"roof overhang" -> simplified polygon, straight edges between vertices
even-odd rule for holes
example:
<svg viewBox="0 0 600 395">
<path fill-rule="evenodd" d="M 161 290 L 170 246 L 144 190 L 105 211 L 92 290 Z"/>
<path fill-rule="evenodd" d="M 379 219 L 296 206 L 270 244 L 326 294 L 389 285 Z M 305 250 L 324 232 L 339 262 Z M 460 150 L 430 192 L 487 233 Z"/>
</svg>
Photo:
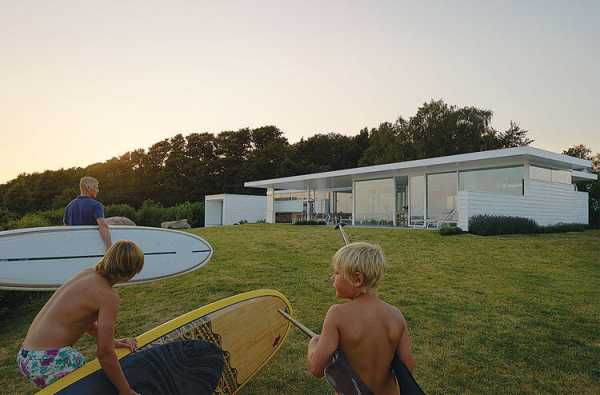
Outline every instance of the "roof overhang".
<svg viewBox="0 0 600 395">
<path fill-rule="evenodd" d="M 591 161 L 584 160 L 528 146 L 470 153 L 424 159 L 340 170 L 264 180 L 245 182 L 244 187 L 304 190 L 308 189 L 323 190 L 332 190 L 351 187 L 354 180 L 390 177 L 404 173 L 423 171 L 428 173 L 463 168 L 471 168 L 495 166 L 514 161 L 527 159 L 538 165 L 567 170 L 584 170 L 591 169 Z"/>
<path fill-rule="evenodd" d="M 572 170 L 571 169 L 571 174 L 573 182 L 582 181 L 594 181 L 598 179 L 598 177 L 596 174 L 582 171 Z"/>
</svg>

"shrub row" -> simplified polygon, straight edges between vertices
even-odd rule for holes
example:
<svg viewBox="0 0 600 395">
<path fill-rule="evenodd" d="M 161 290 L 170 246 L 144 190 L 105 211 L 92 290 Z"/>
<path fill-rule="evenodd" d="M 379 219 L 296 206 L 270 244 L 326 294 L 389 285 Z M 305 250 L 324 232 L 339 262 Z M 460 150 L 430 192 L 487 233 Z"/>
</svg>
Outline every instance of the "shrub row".
<svg viewBox="0 0 600 395">
<path fill-rule="evenodd" d="M 160 227 L 161 222 L 168 221 L 187 219 L 192 227 L 200 227 L 204 225 L 204 204 L 200 202 L 191 203 L 185 202 L 172 207 L 163 207 L 158 203 L 148 200 L 137 210 L 126 204 L 119 204 L 109 205 L 105 207 L 105 217 L 119 216 L 126 217 L 134 221 L 138 225 L 143 226 Z M 0 230 L 62 225 L 64 209 L 60 209 L 48 210 L 29 213 L 19 218 L 8 212 L 0 212 Z"/>
<path fill-rule="evenodd" d="M 465 233 L 461 228 L 457 226 L 443 225 L 439 230 L 440 235 L 445 236 L 456 235 Z"/>
<path fill-rule="evenodd" d="M 293 223 L 295 225 L 326 225 L 326 222 L 321 220 L 320 221 L 312 220 L 301 220 Z"/>
<path fill-rule="evenodd" d="M 573 232 L 581 232 L 588 228 L 588 225 L 573 223 L 560 223 L 553 225 L 545 226 L 541 226 L 531 219 L 520 217 L 505 216 L 483 215 L 478 215 L 470 218 L 469 223 L 469 232 L 474 234 L 486 236 L 489 235 L 514 234 L 552 233 Z"/>
<path fill-rule="evenodd" d="M 147 226 L 160 227 L 161 222 L 168 221 L 187 219 L 192 227 L 199 227 L 204 226 L 204 204 L 200 202 L 191 203 L 185 202 L 172 207 L 163 207 L 158 203 L 148 200 L 136 211 L 135 220 L 138 225 Z M 120 216 L 119 212 L 115 209 L 109 216 Z M 109 211 L 107 206 L 107 212 Z"/>
</svg>

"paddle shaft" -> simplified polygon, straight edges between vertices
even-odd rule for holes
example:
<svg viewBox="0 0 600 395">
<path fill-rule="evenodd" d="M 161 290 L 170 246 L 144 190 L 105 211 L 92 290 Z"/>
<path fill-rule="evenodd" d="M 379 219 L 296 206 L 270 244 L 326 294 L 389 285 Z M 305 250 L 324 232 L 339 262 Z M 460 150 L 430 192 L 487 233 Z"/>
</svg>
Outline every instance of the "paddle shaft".
<svg viewBox="0 0 600 395">
<path fill-rule="evenodd" d="M 337 229 L 339 229 L 343 240 L 345 244 L 346 245 L 350 244 L 350 241 L 346 233 L 343 228 L 345 226 L 342 224 L 338 224 L 334 227 Z"/>
<path fill-rule="evenodd" d="M 317 335 L 317 334 L 292 317 L 286 312 L 284 310 L 280 309 L 279 308 L 279 313 L 287 319 L 302 332 L 307 336 L 311 338 Z"/>
</svg>

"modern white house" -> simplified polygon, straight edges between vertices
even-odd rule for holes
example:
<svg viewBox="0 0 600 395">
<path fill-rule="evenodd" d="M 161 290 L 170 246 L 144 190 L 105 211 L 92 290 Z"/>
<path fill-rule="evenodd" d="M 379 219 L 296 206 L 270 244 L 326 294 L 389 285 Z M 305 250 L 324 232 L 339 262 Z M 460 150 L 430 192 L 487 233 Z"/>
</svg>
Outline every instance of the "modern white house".
<svg viewBox="0 0 600 395">
<path fill-rule="evenodd" d="M 262 216 L 268 223 L 291 222 L 301 219 L 311 219 L 360 225 L 433 228 L 445 223 L 453 223 L 468 231 L 468 218 L 481 214 L 528 217 L 543 225 L 559 223 L 588 223 L 588 194 L 576 190 L 575 182 L 596 179 L 591 162 L 533 147 L 510 148 L 432 158 L 265 180 L 245 182 L 244 186 L 265 189 L 264 205 L 259 204 L 256 196 L 240 195 L 235 207 L 228 208 L 227 197 L 237 195 L 215 195 L 206 197 L 206 212 L 207 224 L 228 224 L 231 217 L 249 220 L 258 216 L 255 212 L 259 206 L 264 207 Z"/>
<path fill-rule="evenodd" d="M 266 200 L 265 196 L 244 195 L 236 194 L 220 194 L 218 195 L 209 195 L 205 196 L 205 226 L 209 227 L 211 226 L 232 225 L 241 221 L 253 222 L 264 221 L 266 213 Z"/>
</svg>

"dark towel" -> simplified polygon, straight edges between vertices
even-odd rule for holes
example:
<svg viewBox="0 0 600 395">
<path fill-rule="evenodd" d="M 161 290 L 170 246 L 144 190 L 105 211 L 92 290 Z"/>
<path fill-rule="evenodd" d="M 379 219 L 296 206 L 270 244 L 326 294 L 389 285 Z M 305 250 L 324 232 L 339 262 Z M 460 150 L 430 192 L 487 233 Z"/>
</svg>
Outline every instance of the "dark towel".
<svg viewBox="0 0 600 395">
<path fill-rule="evenodd" d="M 330 363 L 325 369 L 325 378 L 334 389 L 341 395 L 373 395 L 373 393 L 353 370 L 342 350 L 338 348 L 333 355 Z M 396 353 L 392 362 L 392 369 L 395 375 L 400 388 L 400 395 L 426 395 L 420 387 L 415 380 L 408 369 L 400 359 L 397 353 Z"/>
</svg>

